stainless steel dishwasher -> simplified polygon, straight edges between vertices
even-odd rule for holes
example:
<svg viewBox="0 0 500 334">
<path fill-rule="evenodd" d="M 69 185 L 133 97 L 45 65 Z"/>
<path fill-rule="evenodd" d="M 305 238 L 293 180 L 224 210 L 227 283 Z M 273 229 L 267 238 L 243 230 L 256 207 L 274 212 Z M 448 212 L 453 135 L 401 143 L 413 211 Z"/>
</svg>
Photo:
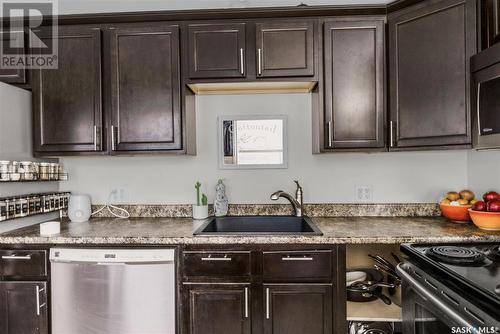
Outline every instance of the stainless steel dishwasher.
<svg viewBox="0 0 500 334">
<path fill-rule="evenodd" d="M 52 315 L 52 334 L 175 334 L 175 251 L 171 249 L 87 249 L 54 248 L 50 250 L 51 271 Z"/>
</svg>

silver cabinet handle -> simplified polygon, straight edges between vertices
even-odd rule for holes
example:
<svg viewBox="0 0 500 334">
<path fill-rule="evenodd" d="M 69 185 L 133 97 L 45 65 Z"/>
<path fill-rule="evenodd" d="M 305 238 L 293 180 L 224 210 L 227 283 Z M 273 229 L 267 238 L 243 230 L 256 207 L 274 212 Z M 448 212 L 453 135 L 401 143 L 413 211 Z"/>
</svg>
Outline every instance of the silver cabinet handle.
<svg viewBox="0 0 500 334">
<path fill-rule="evenodd" d="M 200 259 L 203 261 L 230 261 L 233 259 L 229 257 L 212 257 L 208 256 L 210 257 L 204 257 Z"/>
<path fill-rule="evenodd" d="M 2 259 L 9 260 L 31 260 L 31 255 L 19 256 L 18 256 L 14 254 L 12 255 L 10 255 L 2 256 Z"/>
<path fill-rule="evenodd" d="M 243 76 L 245 72 L 244 69 L 244 52 L 243 48 L 240 48 L 240 72 Z"/>
<path fill-rule="evenodd" d="M 390 121 L 390 140 L 389 138 L 390 142 L 390 147 L 394 147 L 394 122 L 392 121 Z"/>
<path fill-rule="evenodd" d="M 258 75 L 261 75 L 262 73 L 262 49 L 260 48 L 258 48 Z"/>
<path fill-rule="evenodd" d="M 313 257 L 282 257 L 282 261 L 312 261 L 313 259 Z"/>
<path fill-rule="evenodd" d="M 493 128 L 483 128 L 483 132 L 492 132 L 493 130 Z"/>
<path fill-rule="evenodd" d="M 94 138 L 94 151 L 97 151 L 98 150 L 97 135 L 97 125 L 94 125 L 94 130 L 93 134 Z"/>
<path fill-rule="evenodd" d="M 266 288 L 266 319 L 270 319 L 270 289 L 268 288 Z"/>
<path fill-rule="evenodd" d="M 331 121 L 329 121 L 327 125 L 328 125 L 328 144 L 331 148 L 333 145 L 333 122 Z"/>
<path fill-rule="evenodd" d="M 248 318 L 249 316 L 249 291 L 248 287 L 245 287 L 244 291 L 245 293 L 245 318 Z"/>
<path fill-rule="evenodd" d="M 111 146 L 112 146 L 111 148 L 114 152 L 115 148 L 115 128 L 113 124 L 111 127 L 111 143 L 112 141 Z"/>
<path fill-rule="evenodd" d="M 44 288 L 40 289 L 40 288 L 37 284 L 35 290 L 36 294 L 36 312 L 37 316 L 40 316 L 40 309 L 45 306 L 46 306 L 46 303 L 40 304 L 40 293 L 44 291 L 46 289 Z"/>
</svg>

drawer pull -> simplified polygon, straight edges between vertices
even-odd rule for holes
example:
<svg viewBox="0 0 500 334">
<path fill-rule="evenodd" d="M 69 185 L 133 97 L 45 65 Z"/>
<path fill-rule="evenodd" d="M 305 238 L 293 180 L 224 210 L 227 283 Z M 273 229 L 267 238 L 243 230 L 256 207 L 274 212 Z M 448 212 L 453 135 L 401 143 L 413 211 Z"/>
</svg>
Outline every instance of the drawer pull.
<svg viewBox="0 0 500 334">
<path fill-rule="evenodd" d="M 2 256 L 2 259 L 7 260 L 31 260 L 31 255 L 19 256 L 14 254 L 12 255 L 8 255 Z"/>
<path fill-rule="evenodd" d="M 313 261 L 313 257 L 306 257 L 308 256 L 300 257 L 292 257 L 288 256 L 286 257 L 282 257 L 282 261 Z"/>
<path fill-rule="evenodd" d="M 226 256 L 222 257 L 213 257 L 210 256 L 206 257 L 202 257 L 201 260 L 204 261 L 230 261 L 233 259 L 231 258 Z"/>
</svg>

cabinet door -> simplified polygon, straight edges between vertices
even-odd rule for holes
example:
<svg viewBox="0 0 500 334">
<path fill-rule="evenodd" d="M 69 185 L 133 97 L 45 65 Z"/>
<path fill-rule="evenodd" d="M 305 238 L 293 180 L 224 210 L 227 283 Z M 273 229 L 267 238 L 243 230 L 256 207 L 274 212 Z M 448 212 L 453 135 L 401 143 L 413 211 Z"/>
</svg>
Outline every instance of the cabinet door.
<svg viewBox="0 0 500 334">
<path fill-rule="evenodd" d="M 500 0 L 485 0 L 481 2 L 481 25 L 482 45 L 482 49 L 486 49 L 496 43 L 500 42 Z"/>
<path fill-rule="evenodd" d="M 2 31 L 0 34 L 0 43 L 5 46 L 9 45 L 17 50 L 19 54 L 23 54 L 25 52 L 24 33 L 23 31 Z M 20 84 L 26 83 L 26 71 L 24 67 L 14 68 L 4 68 L 2 63 L 0 66 L 0 81 L 7 83 L 11 83 Z M 5 50 L 2 56 L 7 56 L 8 58 L 9 54 L 5 54 Z"/>
<path fill-rule="evenodd" d="M 284 285 L 264 284 L 264 334 L 332 334 L 332 289 L 331 285 L 326 285 L 308 284 L 298 285 L 290 284 Z"/>
<path fill-rule="evenodd" d="M 59 27 L 58 36 L 58 69 L 41 69 L 33 70 L 33 120 L 34 150 L 40 154 L 54 155 L 55 153 L 72 152 L 89 152 L 101 150 L 102 119 L 101 106 L 101 30 L 92 28 L 74 26 L 72 27 Z M 42 40 L 52 38 L 52 36 L 40 34 Z"/>
<path fill-rule="evenodd" d="M 185 291 L 184 303 L 185 307 L 184 315 L 186 319 L 184 322 L 184 333 L 195 334 L 251 334 L 250 305 L 250 290 L 249 285 L 243 284 L 205 285 L 198 284 L 194 285 L 184 285 Z"/>
<path fill-rule="evenodd" d="M 257 77 L 264 77 L 314 76 L 314 23 L 310 21 L 303 22 L 267 23 L 256 23 L 256 57 Z"/>
<path fill-rule="evenodd" d="M 391 147 L 403 148 L 454 145 L 471 145 L 471 130 L 469 89 L 470 85 L 469 59 L 476 51 L 476 0 L 445 0 L 443 1 L 433 1 L 424 6 L 418 6 L 393 14 L 389 18 L 390 93 L 391 109 L 390 140 Z"/>
<path fill-rule="evenodd" d="M 30 334 L 48 334 L 47 291 L 46 282 L 0 282 L 0 333 L 5 334 L 19 334 L 23 333 Z"/>
<path fill-rule="evenodd" d="M 384 63 L 384 20 L 379 20 L 354 21 L 338 21 L 326 22 L 324 28 L 325 96 L 325 147 L 330 149 L 367 148 L 377 148 L 384 147 L 384 124 L 385 120 L 384 83 L 385 78 Z"/>
<path fill-rule="evenodd" d="M 111 151 L 148 151 L 177 150 L 182 148 L 182 120 L 180 100 L 179 43 L 178 26 L 156 26 L 155 27 L 115 29 L 110 32 L 111 67 L 110 71 L 112 123 L 111 130 Z"/>
<path fill-rule="evenodd" d="M 189 78 L 241 78 L 246 76 L 245 62 L 245 23 L 236 23 L 234 24 L 197 24 L 188 26 L 188 56 Z"/>
</svg>

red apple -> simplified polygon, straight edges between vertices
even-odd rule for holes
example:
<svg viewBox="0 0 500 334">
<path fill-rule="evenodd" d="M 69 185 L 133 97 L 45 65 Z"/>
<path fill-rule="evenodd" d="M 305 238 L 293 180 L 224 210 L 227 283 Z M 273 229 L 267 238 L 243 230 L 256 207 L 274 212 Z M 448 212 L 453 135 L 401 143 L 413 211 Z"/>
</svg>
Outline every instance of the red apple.
<svg viewBox="0 0 500 334">
<path fill-rule="evenodd" d="M 483 196 L 484 201 L 487 202 L 492 201 L 498 199 L 500 199 L 500 194 L 494 191 L 492 191 L 485 193 Z"/>
<path fill-rule="evenodd" d="M 486 202 L 482 201 L 478 201 L 472 205 L 472 210 L 477 211 L 485 211 L 487 210 L 487 206 Z"/>
<path fill-rule="evenodd" d="M 500 199 L 498 200 L 494 200 L 487 203 L 487 207 L 488 211 L 493 212 L 500 212 Z"/>
</svg>

